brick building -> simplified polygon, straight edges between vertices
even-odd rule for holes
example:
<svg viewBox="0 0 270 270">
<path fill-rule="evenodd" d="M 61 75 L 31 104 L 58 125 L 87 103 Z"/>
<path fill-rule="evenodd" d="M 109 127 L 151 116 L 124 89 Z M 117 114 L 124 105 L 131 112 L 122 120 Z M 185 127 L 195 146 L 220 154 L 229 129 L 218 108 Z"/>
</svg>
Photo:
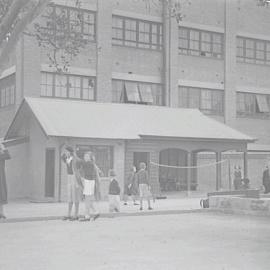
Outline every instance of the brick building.
<svg viewBox="0 0 270 270">
<path fill-rule="evenodd" d="M 45 50 L 39 47 L 36 41 L 28 35 L 23 35 L 0 78 L 0 136 L 4 136 L 16 112 L 24 97 L 54 98 L 68 100 L 78 100 L 112 103 L 137 103 L 137 106 L 154 105 L 178 108 L 197 108 L 210 117 L 226 124 L 256 139 L 256 145 L 249 145 L 248 162 L 248 171 L 253 187 L 260 186 L 261 174 L 270 151 L 270 79 L 269 75 L 270 65 L 270 9 L 258 6 L 256 0 L 223 1 L 209 0 L 199 0 L 181 1 L 183 18 L 179 25 L 174 17 L 170 18 L 166 5 L 152 4 L 148 8 L 142 0 L 82 0 L 83 25 L 80 29 L 89 41 L 85 49 L 75 58 L 66 74 L 58 74 L 50 64 Z M 222 167 L 222 181 L 224 188 L 234 164 L 244 166 L 243 153 L 236 152 L 222 155 L 230 160 L 230 169 L 227 164 Z M 207 170 L 198 170 L 201 186 L 202 191 L 216 189 L 215 176 L 216 170 L 214 167 Z M 56 14 L 64 11 L 69 22 L 76 11 L 73 1 L 57 0 L 50 10 Z M 160 159 L 165 164 L 178 166 L 185 165 L 186 161 L 176 149 L 169 149 Z M 207 152 L 199 154 L 198 162 L 204 164 L 213 161 L 213 155 Z M 173 173 L 172 178 L 181 178 L 181 172 L 166 172 L 167 175 Z M 37 20 L 45 20 L 42 16 Z M 13 197 L 18 197 L 19 192 Z"/>
</svg>

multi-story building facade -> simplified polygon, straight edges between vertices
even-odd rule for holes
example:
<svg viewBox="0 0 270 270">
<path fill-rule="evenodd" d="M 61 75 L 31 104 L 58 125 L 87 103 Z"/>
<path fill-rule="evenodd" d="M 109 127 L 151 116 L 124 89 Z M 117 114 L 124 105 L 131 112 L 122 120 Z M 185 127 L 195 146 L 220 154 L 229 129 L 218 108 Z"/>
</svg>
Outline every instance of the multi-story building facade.
<svg viewBox="0 0 270 270">
<path fill-rule="evenodd" d="M 45 49 L 39 47 L 32 37 L 24 34 L 0 79 L 0 135 L 4 135 L 19 105 L 24 97 L 45 97 L 113 103 L 132 103 L 164 106 L 178 108 L 197 108 L 207 115 L 257 139 L 258 149 L 266 152 L 270 141 L 270 9 L 258 6 L 256 0 L 221 0 L 200 0 L 180 1 L 182 18 L 179 23 L 171 14 L 165 3 L 157 1 L 149 6 L 139 0 L 83 0 L 82 5 L 84 12 L 82 26 L 78 31 L 82 31 L 89 40 L 86 46 L 71 63 L 67 72 L 60 74 L 51 66 Z M 56 15 L 64 10 L 68 20 L 72 20 L 75 1 L 64 1 L 58 0 L 50 7 Z M 266 155 L 257 153 L 249 156 L 258 160 L 256 175 L 252 175 L 258 183 Z"/>
</svg>

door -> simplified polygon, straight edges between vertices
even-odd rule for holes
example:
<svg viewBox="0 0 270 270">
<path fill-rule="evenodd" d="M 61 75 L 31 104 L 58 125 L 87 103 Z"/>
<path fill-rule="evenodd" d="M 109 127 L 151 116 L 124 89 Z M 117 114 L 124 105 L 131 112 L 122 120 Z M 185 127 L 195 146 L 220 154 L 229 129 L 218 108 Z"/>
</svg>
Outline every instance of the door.
<svg viewBox="0 0 270 270">
<path fill-rule="evenodd" d="M 55 149 L 51 148 L 47 148 L 46 150 L 45 165 L 45 197 L 54 197 L 55 189 Z"/>
<path fill-rule="evenodd" d="M 134 152 L 133 160 L 133 164 L 136 168 L 138 172 L 139 168 L 140 170 L 139 166 L 141 162 L 145 163 L 147 168 L 146 168 L 148 171 L 149 167 L 149 162 L 150 158 L 148 157 L 150 157 L 149 152 Z"/>
</svg>

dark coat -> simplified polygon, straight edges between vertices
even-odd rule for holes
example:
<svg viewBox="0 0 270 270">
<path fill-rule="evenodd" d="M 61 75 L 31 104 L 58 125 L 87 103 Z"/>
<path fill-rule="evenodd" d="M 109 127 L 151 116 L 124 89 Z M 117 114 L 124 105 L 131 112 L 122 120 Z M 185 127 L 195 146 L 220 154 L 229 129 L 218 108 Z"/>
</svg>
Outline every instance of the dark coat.
<svg viewBox="0 0 270 270">
<path fill-rule="evenodd" d="M 109 189 L 109 195 L 120 195 L 120 191 L 121 191 L 118 183 L 116 179 L 114 179 L 110 182 Z"/>
<path fill-rule="evenodd" d="M 8 150 L 4 150 L 4 152 L 0 152 L 0 204 L 6 204 L 7 202 L 7 186 L 6 182 L 5 167 L 5 161 L 11 158 L 10 157 Z"/>
<path fill-rule="evenodd" d="M 263 175 L 263 185 L 270 185 L 270 176 L 269 169 L 265 169 L 267 170 L 264 170 Z"/>
</svg>

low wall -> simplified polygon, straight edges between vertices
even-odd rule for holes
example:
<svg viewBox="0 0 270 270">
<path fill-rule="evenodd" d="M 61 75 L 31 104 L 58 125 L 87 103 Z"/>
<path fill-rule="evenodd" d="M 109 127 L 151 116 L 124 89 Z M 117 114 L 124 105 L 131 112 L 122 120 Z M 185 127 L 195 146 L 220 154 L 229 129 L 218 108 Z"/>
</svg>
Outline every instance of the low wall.
<svg viewBox="0 0 270 270">
<path fill-rule="evenodd" d="M 213 210 L 216 210 L 228 213 L 243 214 L 257 215 L 264 216 L 270 216 L 270 198 L 262 198 L 258 199 L 233 196 L 213 196 L 209 197 L 209 208 Z"/>
</svg>

